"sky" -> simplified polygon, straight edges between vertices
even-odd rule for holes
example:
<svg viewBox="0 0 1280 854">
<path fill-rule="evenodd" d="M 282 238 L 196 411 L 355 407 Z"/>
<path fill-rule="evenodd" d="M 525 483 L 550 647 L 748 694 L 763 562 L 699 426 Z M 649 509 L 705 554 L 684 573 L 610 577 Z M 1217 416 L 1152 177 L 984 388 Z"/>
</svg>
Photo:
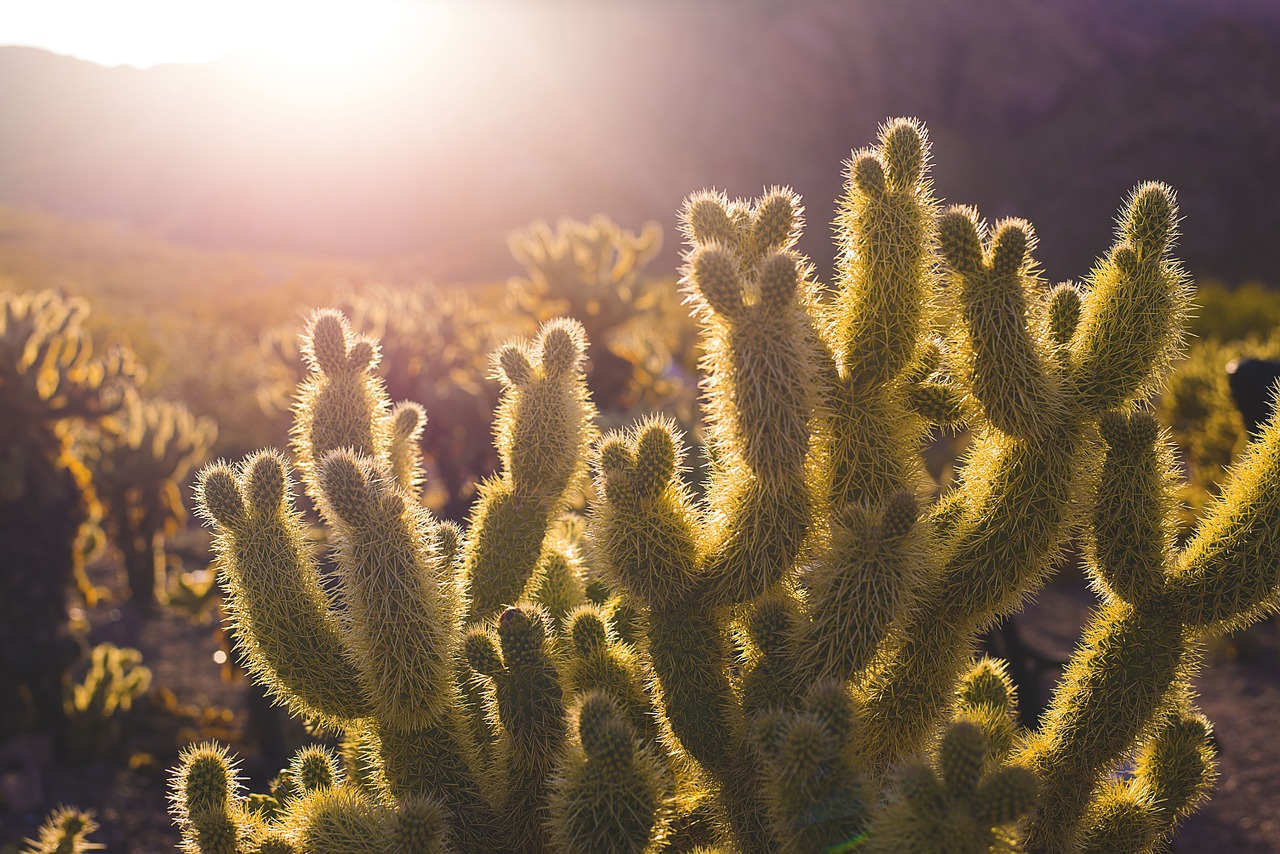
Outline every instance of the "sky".
<svg viewBox="0 0 1280 854">
<path fill-rule="evenodd" d="M 394 49 L 412 34 L 446 23 L 452 13 L 466 5 L 464 0 L 0 0 L 0 45 L 31 46 L 109 66 L 128 65 L 143 68 L 170 62 L 209 62 L 231 53 L 247 52 L 304 70 L 348 69 Z"/>
</svg>

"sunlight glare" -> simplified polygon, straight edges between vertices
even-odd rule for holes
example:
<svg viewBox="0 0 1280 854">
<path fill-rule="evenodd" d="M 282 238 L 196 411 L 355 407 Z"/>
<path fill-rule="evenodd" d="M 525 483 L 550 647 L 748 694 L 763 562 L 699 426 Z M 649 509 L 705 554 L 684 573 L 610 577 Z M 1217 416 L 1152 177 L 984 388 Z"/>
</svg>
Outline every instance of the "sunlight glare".
<svg viewBox="0 0 1280 854">
<path fill-rule="evenodd" d="M 409 49 L 411 34 L 420 34 L 427 21 L 428 4 L 350 2 L 319 3 L 301 1 L 263 4 L 253 24 L 252 41 L 244 50 L 269 69 L 278 82 L 291 88 L 314 89 L 320 93 L 359 88 L 372 82 Z M 432 8 L 438 15 L 441 8 Z"/>
</svg>

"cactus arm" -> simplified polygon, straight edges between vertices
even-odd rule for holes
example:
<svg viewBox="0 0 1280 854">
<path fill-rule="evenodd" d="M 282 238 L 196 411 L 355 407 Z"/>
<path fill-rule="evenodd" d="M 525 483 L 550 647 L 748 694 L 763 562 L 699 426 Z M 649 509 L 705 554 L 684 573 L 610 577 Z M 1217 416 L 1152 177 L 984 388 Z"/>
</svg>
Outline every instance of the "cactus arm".
<svg viewBox="0 0 1280 854">
<path fill-rule="evenodd" d="M 826 336 L 837 362 L 838 374 L 831 389 L 830 500 L 835 507 L 854 501 L 877 505 L 899 490 L 916 490 L 921 475 L 915 450 L 922 424 L 907 411 L 897 380 L 914 356 L 919 340 L 931 319 L 925 310 L 934 281 L 933 272 L 936 206 L 928 178 L 928 141 L 922 125 L 907 119 L 895 119 L 882 127 L 878 147 L 854 153 L 836 223 L 840 249 L 837 276 L 840 288 L 833 310 L 828 313 Z"/>
<path fill-rule="evenodd" d="M 536 569 L 551 519 L 564 509 L 570 490 L 576 488 L 586 468 L 584 451 L 593 435 L 594 408 L 587 398 L 582 366 L 586 344 L 580 325 L 569 320 L 545 324 L 532 348 L 508 345 L 498 352 L 496 370 L 506 386 L 495 421 L 496 442 L 503 465 L 503 475 L 484 484 L 470 523 L 471 535 L 465 548 L 464 572 L 471 622 L 494 616 L 518 598 Z"/>
<path fill-rule="evenodd" d="M 599 852 L 603 854 L 639 854 L 648 848 L 666 785 L 662 765 L 637 738 L 634 729 L 605 694 L 590 691 L 582 697 L 574 714 L 578 739 L 567 746 L 551 781 L 550 820 L 552 837 L 561 852 Z"/>
<path fill-rule="evenodd" d="M 1054 696 L 1042 731 L 1021 754 L 1041 778 L 1045 798 L 1033 821 L 1028 836 L 1028 850 L 1040 852 L 1068 852 L 1095 790 L 1107 768 L 1128 748 L 1165 704 L 1188 662 L 1183 627 L 1177 611 L 1161 600 L 1136 606 L 1118 600 L 1105 604 L 1087 626 L 1081 648 L 1069 664 L 1062 685 Z"/>
<path fill-rule="evenodd" d="M 813 490 L 808 473 L 811 420 L 818 394 L 817 371 L 823 357 L 820 342 L 807 310 L 808 266 L 791 248 L 799 234 L 801 212 L 798 199 L 789 190 L 775 189 L 753 207 L 712 194 L 695 195 L 685 205 L 684 218 L 692 246 L 686 257 L 686 281 L 691 302 L 703 327 L 707 439 L 714 462 L 708 487 L 709 520 L 701 534 L 703 585 L 713 604 L 723 606 L 752 600 L 780 581 L 791 568 L 811 524 Z"/>
<path fill-rule="evenodd" d="M 1187 273 L 1168 254 L 1176 236 L 1177 206 L 1171 189 L 1160 183 L 1147 183 L 1134 190 L 1121 215 L 1117 244 L 1089 275 L 1071 351 L 1073 382 L 1080 407 L 1095 412 L 1119 408 L 1152 391 L 1180 344 L 1189 298 Z"/>
<path fill-rule="evenodd" d="M 806 680 L 836 677 L 848 680 L 860 673 L 869 663 L 895 620 L 908 610 L 911 593 L 927 580 L 921 569 L 928 566 L 929 545 L 926 526 L 916 526 L 917 505 L 913 494 L 903 491 L 893 496 L 882 514 L 872 513 L 861 505 L 848 505 L 834 518 L 830 548 L 801 577 L 807 591 L 808 616 L 797 644 L 803 663 L 801 669 Z"/>
<path fill-rule="evenodd" d="M 244 652 L 247 669 L 295 713 L 335 725 L 367 714 L 371 708 L 350 648 L 331 607 L 303 535 L 300 515 L 294 510 L 283 460 L 269 450 L 250 458 L 237 471 L 220 464 L 204 469 L 199 478 L 198 506 L 213 523 L 217 534 L 215 546 L 222 564 L 221 579 L 228 595 L 229 616 L 237 646 Z"/>
<path fill-rule="evenodd" d="M 1170 582 L 1170 594 L 1184 611 L 1188 623 L 1212 633 L 1234 630 L 1256 621 L 1267 609 L 1275 607 L 1280 586 L 1280 422 L 1273 418 L 1232 469 L 1232 477 L 1181 555 Z"/>
<path fill-rule="evenodd" d="M 998 223 L 987 250 L 982 248 L 976 215 L 971 209 L 951 208 L 941 218 L 938 226 L 942 253 L 952 273 L 965 321 L 965 348 L 969 385 L 981 404 L 986 421 L 1009 436 L 1032 439 L 1067 416 L 1060 378 L 1050 371 L 1045 355 L 1046 348 L 1027 325 L 1033 282 L 1030 271 L 1030 253 L 1035 241 L 1029 224 L 1015 219 Z"/>
<path fill-rule="evenodd" d="M 456 636 L 450 569 L 433 549 L 428 515 L 408 494 L 395 487 L 392 472 L 368 459 L 358 460 L 342 450 L 327 454 L 318 462 L 317 477 L 324 508 L 337 533 L 338 566 L 349 613 L 346 636 L 353 651 L 376 716 L 386 728 L 409 730 L 419 729 L 442 716 L 449 701 Z"/>
<path fill-rule="evenodd" d="M 419 443 L 427 418 L 423 406 L 410 402 L 401 402 L 396 405 L 390 415 L 392 439 L 388 452 L 389 460 L 396 484 L 402 489 L 414 496 L 419 494 L 424 476 L 422 468 L 422 455 Z"/>
<path fill-rule="evenodd" d="M 966 467 L 963 491 L 970 500 L 957 521 L 939 578 L 922 590 L 900 630 L 902 641 L 876 669 L 867 685 L 866 756 L 876 765 L 890 764 L 923 747 L 951 700 L 956 679 L 965 669 L 973 636 L 1042 582 L 1066 538 L 1079 485 L 1078 449 L 1082 441 L 1078 425 L 1068 422 L 1040 439 L 1025 442 L 992 432 Z"/>
<path fill-rule="evenodd" d="M 308 378 L 299 386 L 294 408 L 295 417 L 291 432 L 296 462 L 312 498 L 319 499 L 316 466 L 327 453 L 341 449 L 369 458 L 385 459 L 391 447 L 390 403 L 380 380 L 372 372 L 379 360 L 377 341 L 356 335 L 345 317 L 336 311 L 327 310 L 315 313 L 303 334 L 302 353 L 310 369 Z"/>
</svg>

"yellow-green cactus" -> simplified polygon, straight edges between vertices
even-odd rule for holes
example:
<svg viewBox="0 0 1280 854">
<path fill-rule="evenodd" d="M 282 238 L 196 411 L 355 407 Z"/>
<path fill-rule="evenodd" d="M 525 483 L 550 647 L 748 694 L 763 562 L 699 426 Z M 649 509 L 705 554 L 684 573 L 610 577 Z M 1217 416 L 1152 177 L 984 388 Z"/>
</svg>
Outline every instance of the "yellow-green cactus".
<svg viewBox="0 0 1280 854">
<path fill-rule="evenodd" d="M 38 727 L 53 733 L 60 750 L 65 748 L 64 684 L 75 655 L 68 634 L 67 597 L 74 578 L 84 584 L 81 565 L 88 528 L 102 516 L 88 469 L 76 451 L 73 435 L 79 428 L 116 412 L 124 403 L 136 369 L 129 351 L 118 349 L 96 357 L 84 321 L 89 309 L 84 301 L 48 291 L 20 294 L 0 291 L 0 709 L 0 731 L 13 734 Z"/>
<path fill-rule="evenodd" d="M 151 670 L 142 665 L 142 654 L 136 649 L 119 647 L 110 643 L 101 643 L 91 650 L 88 670 L 83 681 L 72 685 L 65 703 L 69 724 L 68 751 L 72 758 L 81 761 L 106 758 L 119 746 L 124 721 L 136 698 L 146 693 L 151 683 Z"/>
<path fill-rule="evenodd" d="M 105 846 L 89 841 L 88 836 L 98 830 L 98 825 L 92 812 L 87 812 L 71 807 L 59 807 L 49 814 L 38 830 L 36 838 L 26 840 L 21 854 L 87 854 L 91 851 L 100 850 Z"/>
<path fill-rule="evenodd" d="M 434 520 L 421 506 L 419 459 L 407 449 L 423 413 L 391 405 L 372 371 L 378 350 L 334 313 L 318 314 L 304 347 L 314 367 L 298 398 L 297 465 L 333 534 L 337 586 L 322 585 L 292 499 L 287 462 L 273 451 L 202 474 L 202 511 L 213 521 L 238 642 L 254 674 L 294 711 L 344 735 L 342 767 L 316 751 L 298 758 L 270 799 L 235 792 L 226 756 L 208 748 L 187 755 L 176 782 L 185 845 L 194 852 L 415 850 L 585 852 L 1145 852 L 1203 799 L 1214 777 L 1207 723 L 1195 713 L 1186 684 L 1204 637 L 1255 620 L 1280 597 L 1280 423 L 1266 427 L 1188 545 L 1176 548 L 1169 454 L 1143 405 L 1179 346 L 1188 282 L 1170 253 L 1178 214 L 1169 187 L 1146 183 L 1125 203 L 1115 243 L 1084 281 L 1048 288 L 1036 272 L 1032 227 L 1016 219 L 987 227 L 972 208 L 941 209 L 931 192 L 927 135 L 917 121 L 892 120 L 874 147 L 855 153 L 836 226 L 842 253 L 833 289 L 822 289 L 794 245 L 802 227 L 798 197 L 776 187 L 754 202 L 699 192 L 684 207 L 686 292 L 704 336 L 707 486 L 700 494 L 685 481 L 687 447 L 672 422 L 655 416 L 594 441 L 581 326 L 550 321 L 534 340 L 499 348 L 493 371 L 504 387 L 494 430 L 503 471 L 483 486 L 466 532 Z M 1038 732 L 1018 729 L 1013 688 L 1001 662 L 972 659 L 978 635 L 1037 591 L 1071 536 L 1084 531 L 1090 575 L 1104 598 Z M 933 503 L 919 452 L 931 426 L 965 422 L 976 435 L 957 484 Z M 596 479 L 585 520 L 568 512 L 590 462 Z M 1114 774 L 1132 758 L 1132 778 Z"/>
<path fill-rule="evenodd" d="M 91 469 L 96 492 L 104 508 L 103 528 L 123 557 L 131 600 L 144 611 L 167 597 L 165 541 L 184 525 L 187 517 L 178 486 L 195 465 L 206 459 L 217 433 L 213 419 L 195 417 L 182 403 L 141 399 L 134 394 L 121 414 L 82 432 L 77 441 Z"/>
</svg>

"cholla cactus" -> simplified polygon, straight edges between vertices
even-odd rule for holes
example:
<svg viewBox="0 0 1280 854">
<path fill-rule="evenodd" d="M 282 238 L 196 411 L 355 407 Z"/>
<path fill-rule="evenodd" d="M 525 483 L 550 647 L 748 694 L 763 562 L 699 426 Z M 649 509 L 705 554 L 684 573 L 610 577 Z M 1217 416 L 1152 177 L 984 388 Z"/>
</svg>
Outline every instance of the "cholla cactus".
<svg viewBox="0 0 1280 854">
<path fill-rule="evenodd" d="M 86 854 L 91 851 L 100 850 L 105 846 L 89 841 L 88 835 L 97 831 L 98 827 L 92 812 L 87 812 L 71 807 L 59 807 L 46 817 L 39 830 L 35 839 L 25 840 L 26 846 L 21 854 Z"/>
<path fill-rule="evenodd" d="M 151 683 L 151 671 L 142 664 L 142 654 L 134 648 L 122 648 L 110 643 L 102 643 L 91 649 L 89 667 L 83 682 L 72 685 L 65 704 L 70 726 L 68 752 L 75 759 L 83 761 L 103 758 L 111 754 L 120 742 L 124 720 L 132 708 L 134 700 L 146 693 Z"/>
<path fill-rule="evenodd" d="M 644 275 L 644 268 L 662 249 L 662 230 L 656 222 L 647 222 L 638 233 L 625 230 L 606 216 L 597 215 L 587 223 L 563 217 L 553 229 L 543 220 L 509 235 L 508 244 L 514 258 L 526 267 L 527 276 L 509 281 L 509 296 L 517 312 L 544 322 L 558 316 L 574 317 L 582 323 L 593 346 L 588 366 L 588 384 L 595 402 L 605 416 L 631 414 L 639 407 L 688 409 L 682 405 L 687 390 L 675 361 L 682 359 L 681 321 L 667 316 L 659 287 Z"/>
<path fill-rule="evenodd" d="M 74 657 L 68 647 L 66 597 L 83 555 L 85 526 L 100 513 L 87 469 L 73 452 L 71 435 L 74 424 L 96 421 L 123 405 L 125 390 L 134 371 L 130 355 L 121 349 L 96 358 L 83 322 L 89 308 L 83 301 L 46 291 L 22 294 L 0 293 L 0 472 L 0 732 L 15 733 L 34 726 L 53 732 L 60 745 L 65 733 L 62 684 Z"/>
<path fill-rule="evenodd" d="M 1006 852 L 1149 851 L 1204 796 L 1214 776 L 1207 723 L 1195 713 L 1186 684 L 1203 638 L 1262 615 L 1280 590 L 1280 424 L 1268 426 L 1189 545 L 1173 550 L 1168 452 L 1143 404 L 1179 345 L 1188 282 L 1170 253 L 1177 213 L 1168 187 L 1147 183 L 1126 202 L 1115 244 L 1082 283 L 1046 288 L 1035 271 L 1031 226 L 1013 219 L 988 228 L 970 208 L 940 209 L 929 188 L 927 138 L 917 122 L 888 122 L 875 147 L 854 154 L 837 224 L 843 250 L 834 291 L 823 291 L 794 247 L 802 226 L 798 198 L 781 188 L 752 203 L 700 192 L 685 207 L 687 293 L 703 328 L 708 479 L 702 500 L 682 479 L 686 449 L 673 425 L 657 418 L 603 437 L 594 447 L 595 494 L 585 525 L 557 523 L 586 463 L 592 413 L 581 374 L 584 341 L 576 323 L 551 322 L 533 344 L 506 345 L 494 359 L 505 388 L 495 430 L 504 472 L 485 486 L 466 532 L 434 520 L 417 505 L 418 475 L 398 450 L 419 422 L 417 410 L 392 407 L 371 372 L 377 345 L 352 334 L 339 314 L 319 314 L 304 345 L 313 373 L 300 389 L 295 464 L 336 537 L 339 587 L 323 586 L 304 540 L 285 460 L 273 451 L 201 474 L 202 510 L 214 521 L 236 635 L 254 673 L 293 711 L 344 735 L 344 765 L 255 802 L 234 788 L 234 767 L 218 748 L 191 752 L 176 777 L 175 809 L 190 851 L 744 851 Z M 1090 542 L 1089 566 L 1105 599 L 1039 733 L 1018 730 L 1013 689 L 1000 663 L 971 657 L 976 636 L 1041 586 L 1069 537 L 1081 530 Z M 930 507 L 919 450 L 930 426 L 964 422 L 978 434 L 959 483 Z M 1131 760 L 1136 773 L 1117 782 L 1112 773 Z"/>
<path fill-rule="evenodd" d="M 488 355 L 500 342 L 533 330 L 526 318 L 509 319 L 482 312 L 463 291 L 425 284 L 409 287 L 375 286 L 343 294 L 336 304 L 357 332 L 377 338 L 381 344 L 384 384 L 393 399 L 414 400 L 431 413 L 419 437 L 424 469 L 429 475 L 425 502 L 442 518 L 459 521 L 465 518 L 480 482 L 495 471 L 499 463 L 487 429 L 499 395 L 485 379 L 489 369 Z M 296 328 L 268 330 L 260 341 L 269 377 L 260 389 L 260 403 L 270 411 L 288 411 L 292 405 L 292 392 L 301 377 Z"/>
<path fill-rule="evenodd" d="M 92 471 L 95 488 L 104 510 L 103 529 L 122 554 L 131 600 L 145 611 L 166 597 L 165 539 L 185 524 L 186 515 L 178 485 L 206 457 L 217 435 L 216 423 L 210 418 L 197 418 L 181 403 L 154 400 L 144 401 L 131 394 L 129 405 L 118 415 L 82 432 L 78 439 L 79 450 Z"/>
<path fill-rule="evenodd" d="M 1169 426 L 1172 440 L 1183 450 L 1187 478 L 1178 492 L 1191 511 L 1184 522 L 1188 529 L 1220 489 L 1232 462 L 1243 450 L 1249 438 L 1248 428 L 1232 395 L 1229 369 L 1244 359 L 1280 359 L 1280 331 L 1274 331 L 1268 336 L 1226 341 L 1213 337 L 1195 342 L 1177 366 L 1160 400 L 1159 412 L 1162 422 Z"/>
</svg>

